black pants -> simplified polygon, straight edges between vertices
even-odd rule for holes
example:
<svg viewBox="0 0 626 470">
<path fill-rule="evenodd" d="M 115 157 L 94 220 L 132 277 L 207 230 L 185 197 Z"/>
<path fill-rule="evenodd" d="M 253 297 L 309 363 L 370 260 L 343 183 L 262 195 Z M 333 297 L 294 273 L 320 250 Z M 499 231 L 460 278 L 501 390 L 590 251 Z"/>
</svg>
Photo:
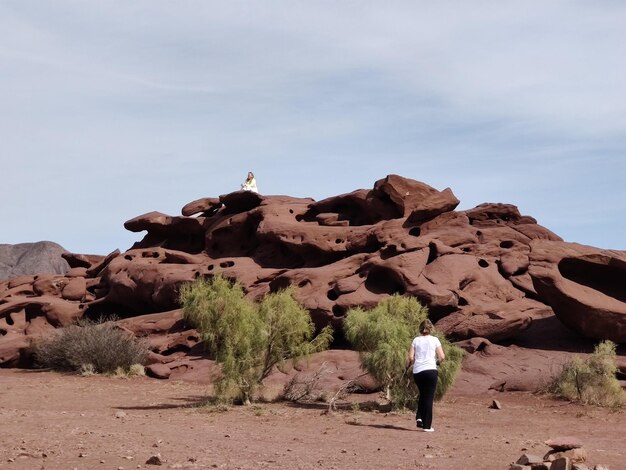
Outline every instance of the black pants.
<svg viewBox="0 0 626 470">
<path fill-rule="evenodd" d="M 432 427 L 432 415 L 433 405 L 437 383 L 438 375 L 438 371 L 435 369 L 430 369 L 414 374 L 414 380 L 419 391 L 419 395 L 416 414 L 416 419 L 421 418 L 422 420 L 423 428 L 427 429 Z"/>
</svg>

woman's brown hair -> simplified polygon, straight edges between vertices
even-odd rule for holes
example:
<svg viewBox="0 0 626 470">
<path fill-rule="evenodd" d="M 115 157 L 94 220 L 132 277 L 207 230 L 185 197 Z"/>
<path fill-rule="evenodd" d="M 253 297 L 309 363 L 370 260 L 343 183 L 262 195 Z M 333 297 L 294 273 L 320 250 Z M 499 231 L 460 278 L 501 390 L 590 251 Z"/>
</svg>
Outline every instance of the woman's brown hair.
<svg viewBox="0 0 626 470">
<path fill-rule="evenodd" d="M 421 334 L 429 334 L 434 330 L 434 326 L 430 320 L 429 319 L 425 319 L 420 323 L 419 330 Z"/>
</svg>

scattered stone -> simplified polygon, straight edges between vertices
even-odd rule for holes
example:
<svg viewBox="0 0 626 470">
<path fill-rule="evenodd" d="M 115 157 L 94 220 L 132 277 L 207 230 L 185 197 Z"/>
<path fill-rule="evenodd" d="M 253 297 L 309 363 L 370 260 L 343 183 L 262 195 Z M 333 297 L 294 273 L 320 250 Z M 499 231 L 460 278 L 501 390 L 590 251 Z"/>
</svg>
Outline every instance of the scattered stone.
<svg viewBox="0 0 626 470">
<path fill-rule="evenodd" d="M 127 414 L 123 411 L 117 411 L 115 414 L 115 418 L 119 419 L 126 418 L 127 416 Z"/>
<path fill-rule="evenodd" d="M 562 436 L 553 438 L 543 442 L 550 447 L 555 450 L 567 450 L 572 449 L 579 448 L 583 445 L 581 440 L 575 437 L 569 436 Z"/>
<path fill-rule="evenodd" d="M 171 368 L 166 364 L 155 363 L 157 364 L 152 364 L 146 367 L 146 374 L 151 377 L 159 379 L 168 379 L 172 372 Z"/>
<path fill-rule="evenodd" d="M 543 462 L 539 463 L 533 464 L 530 466 L 531 470 L 550 470 L 551 468 L 551 463 L 549 462 Z"/>
<path fill-rule="evenodd" d="M 551 450 L 541 459 L 531 454 L 524 454 L 519 458 L 517 462 L 510 465 L 508 470 L 589 470 L 592 468 L 584 463 L 587 458 L 587 453 L 585 449 L 581 447 L 576 447 L 561 451 Z M 603 464 L 597 464 L 592 470 L 609 470 L 609 467 Z M 571 438 L 567 438 L 568 447 L 573 444 L 579 445 L 575 442 Z M 546 443 L 550 442 L 554 445 L 562 445 L 566 442 L 564 440 L 558 442 L 548 441 Z"/>
<path fill-rule="evenodd" d="M 561 457 L 554 460 L 551 465 L 551 470 L 571 470 L 571 462 L 569 458 L 565 457 Z"/>
<path fill-rule="evenodd" d="M 557 459 L 565 457 L 570 459 L 573 462 L 580 462 L 578 463 L 586 462 L 587 458 L 587 451 L 583 448 L 573 448 L 568 450 L 562 451 L 549 451 L 544 457 L 544 461 L 553 461 Z"/>
<path fill-rule="evenodd" d="M 491 404 L 490 407 L 491 409 L 495 409 L 500 410 L 502 409 L 502 407 L 499 401 L 494 399 Z"/>
<path fill-rule="evenodd" d="M 162 465 L 161 455 L 159 454 L 157 454 L 152 456 L 144 463 L 147 465 Z"/>
<path fill-rule="evenodd" d="M 539 456 L 532 454 L 523 454 L 516 462 L 517 464 L 524 465 L 530 465 L 534 464 L 543 463 L 544 459 Z"/>
</svg>

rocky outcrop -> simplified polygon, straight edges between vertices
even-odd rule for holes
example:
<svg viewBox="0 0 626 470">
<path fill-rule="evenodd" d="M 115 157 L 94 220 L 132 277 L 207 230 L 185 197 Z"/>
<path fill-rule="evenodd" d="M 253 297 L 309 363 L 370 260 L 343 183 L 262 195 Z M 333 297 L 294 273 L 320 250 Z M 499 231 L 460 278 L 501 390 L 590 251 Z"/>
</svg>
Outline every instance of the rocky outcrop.
<svg viewBox="0 0 626 470">
<path fill-rule="evenodd" d="M 33 243 L 22 243 L 13 245 L 5 244 L 0 244 L 0 281 L 25 275 L 44 274 L 64 274 L 69 268 L 68 263 L 61 257 L 66 250 L 58 244 L 47 241 L 41 241 Z"/>
<path fill-rule="evenodd" d="M 199 337 L 180 318 L 178 291 L 183 283 L 218 273 L 239 281 L 252 300 L 290 285 L 296 286 L 298 299 L 310 312 L 316 326 L 334 325 L 340 342 L 342 321 L 351 307 L 370 307 L 392 294 L 412 295 L 429 307 L 431 318 L 451 339 L 460 341 L 478 338 L 497 343 L 516 337 L 535 322 L 551 316 L 553 307 L 566 324 L 586 335 L 623 340 L 622 318 L 626 300 L 612 277 L 624 273 L 624 253 L 573 247 L 512 205 L 489 203 L 464 211 L 455 210 L 459 202 L 450 189 L 439 191 L 423 183 L 394 175 L 376 182 L 372 190 L 363 189 L 321 200 L 275 196 L 240 191 L 214 198 L 202 198 L 184 205 L 181 217 L 152 212 L 130 219 L 125 225 L 128 230 L 148 233 L 123 254 L 117 251 L 105 256 L 64 254 L 71 269 L 64 275 L 33 275 L 0 282 L 0 365 L 24 363 L 25 338 L 38 336 L 81 317 L 95 318 L 116 314 L 125 328 L 151 339 L 153 375 L 166 375 L 177 367 L 188 367 L 183 356 L 197 350 Z M 176 367 L 158 367 L 177 362 Z"/>
<path fill-rule="evenodd" d="M 567 326 L 585 336 L 597 339 L 609 339 L 618 343 L 626 343 L 626 253 L 612 250 L 602 250 L 573 243 L 532 242 L 530 258 L 531 264 L 529 271 L 535 289 L 543 301 L 551 306 L 559 319 Z"/>
</svg>

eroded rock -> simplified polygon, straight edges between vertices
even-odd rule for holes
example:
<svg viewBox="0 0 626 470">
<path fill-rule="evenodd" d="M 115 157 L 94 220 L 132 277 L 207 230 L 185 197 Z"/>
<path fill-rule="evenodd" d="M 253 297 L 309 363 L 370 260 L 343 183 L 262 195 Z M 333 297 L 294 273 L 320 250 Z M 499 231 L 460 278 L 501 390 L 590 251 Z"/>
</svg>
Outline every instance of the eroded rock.
<svg viewBox="0 0 626 470">
<path fill-rule="evenodd" d="M 183 283 L 218 273 L 240 282 L 251 300 L 294 284 L 299 302 L 308 309 L 318 328 L 330 324 L 340 333 L 345 315 L 354 307 L 370 308 L 391 294 L 411 295 L 427 306 L 437 327 L 455 341 L 465 341 L 473 356 L 497 354 L 497 343 L 517 337 L 534 324 L 552 316 L 552 308 L 563 323 L 588 337 L 626 342 L 626 253 L 567 243 L 510 204 L 485 203 L 467 211 L 455 211 L 459 201 L 448 187 L 442 192 L 425 184 L 394 174 L 377 181 L 371 190 L 363 189 L 317 201 L 307 198 L 262 195 L 243 191 L 193 201 L 183 206 L 181 217 L 152 212 L 128 220 L 125 225 L 130 231 L 147 231 L 146 235 L 125 252 L 116 251 L 106 256 L 63 253 L 71 269 L 64 274 L 18 276 L 0 284 L 0 365 L 11 365 L 23 360 L 25 339 L 32 335 L 44 335 L 85 316 L 93 319 L 114 314 L 122 318 L 119 325 L 149 339 L 154 374 L 178 376 L 195 368 L 183 358 L 198 352 L 199 338 L 180 318 L 179 288 Z M 493 388 L 528 388 L 534 379 L 519 375 L 519 384 L 509 378 Z M 469 367 L 480 367 L 468 358 Z"/>
</svg>

